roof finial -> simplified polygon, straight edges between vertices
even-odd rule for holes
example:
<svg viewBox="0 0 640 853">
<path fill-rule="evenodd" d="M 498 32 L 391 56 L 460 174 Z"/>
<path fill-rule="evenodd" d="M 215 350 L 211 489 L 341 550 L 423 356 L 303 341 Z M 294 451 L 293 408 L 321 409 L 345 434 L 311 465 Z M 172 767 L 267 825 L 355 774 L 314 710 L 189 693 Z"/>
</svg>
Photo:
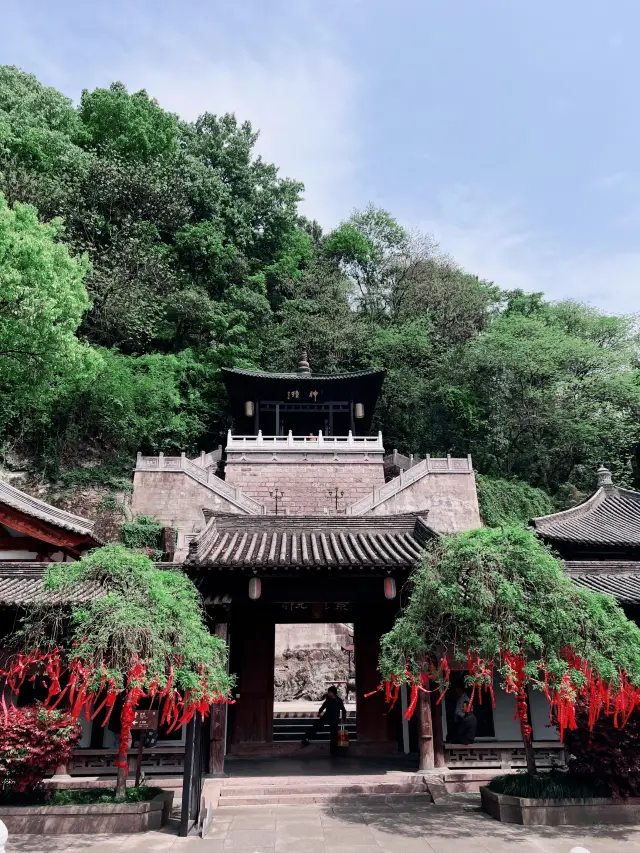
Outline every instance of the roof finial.
<svg viewBox="0 0 640 853">
<path fill-rule="evenodd" d="M 601 465 L 597 472 L 597 482 L 598 488 L 612 486 L 613 484 L 612 476 L 611 471 L 602 465 Z"/>
<path fill-rule="evenodd" d="M 310 366 L 308 362 L 308 358 L 306 349 L 303 349 L 300 360 L 298 366 L 298 374 L 311 374 Z"/>
</svg>

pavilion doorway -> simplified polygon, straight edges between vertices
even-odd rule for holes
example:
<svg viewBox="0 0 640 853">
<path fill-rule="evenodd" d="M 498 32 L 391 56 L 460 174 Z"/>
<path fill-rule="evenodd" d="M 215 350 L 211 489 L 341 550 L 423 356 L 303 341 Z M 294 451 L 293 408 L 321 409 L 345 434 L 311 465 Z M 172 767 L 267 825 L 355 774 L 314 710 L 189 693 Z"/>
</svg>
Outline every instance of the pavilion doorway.
<svg viewBox="0 0 640 853">
<path fill-rule="evenodd" d="M 324 622 L 320 623 L 279 623 L 275 629 L 273 739 L 274 744 L 299 744 L 308 728 L 317 720 L 317 713 L 329 687 L 335 685 L 347 711 L 346 726 L 351 744 L 357 741 L 355 661 L 352 624 L 344 622 Z M 326 750 L 329 743 L 329 729 L 320 730 L 313 740 L 313 744 Z"/>
<path fill-rule="evenodd" d="M 321 689 L 337 682 L 343 699 L 349 686 L 349 705 L 352 740 L 350 755 L 396 755 L 402 748 L 402 726 L 400 706 L 389 713 L 380 692 L 366 699 L 364 694 L 375 690 L 380 680 L 377 667 L 381 635 L 392 625 L 394 610 L 389 607 L 362 607 L 347 605 L 344 623 L 329 622 L 324 614 L 331 605 L 317 603 L 284 611 L 280 606 L 274 608 L 267 603 L 252 602 L 232 609 L 229 625 L 230 667 L 237 677 L 236 702 L 228 708 L 227 741 L 227 757 L 265 757 L 298 753 L 302 736 L 298 726 L 283 723 L 286 706 L 286 690 L 282 690 L 283 637 L 303 636 L 315 632 L 320 636 L 330 632 L 335 638 L 344 635 L 339 643 L 343 660 L 342 668 L 330 673 L 328 667 L 316 679 L 316 686 L 322 681 Z M 305 700 L 305 706 L 297 713 L 316 715 L 322 699 Z M 276 698 L 276 672 L 280 684 Z M 336 631 L 335 625 L 349 626 Z M 313 623 L 307 620 L 317 614 Z"/>
</svg>

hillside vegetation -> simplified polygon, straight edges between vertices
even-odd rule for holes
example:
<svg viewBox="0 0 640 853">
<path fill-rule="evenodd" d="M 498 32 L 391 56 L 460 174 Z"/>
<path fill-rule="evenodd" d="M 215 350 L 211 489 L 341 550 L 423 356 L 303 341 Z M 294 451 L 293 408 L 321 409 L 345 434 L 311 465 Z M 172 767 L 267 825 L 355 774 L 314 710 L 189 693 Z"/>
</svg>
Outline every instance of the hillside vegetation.
<svg viewBox="0 0 640 853">
<path fill-rule="evenodd" d="M 71 479 L 87 453 L 100 463 L 94 477 L 111 478 L 130 467 L 134 452 L 195 453 L 219 444 L 230 422 L 220 375 L 222 365 L 292 370 L 305 346 L 315 372 L 386 367 L 388 375 L 374 425 L 383 431 L 387 447 L 420 454 L 472 454 L 481 478 L 481 498 L 494 523 L 536 513 L 593 487 L 595 470 L 604 461 L 620 483 L 636 484 L 640 414 L 637 334 L 631 318 L 609 316 L 576 302 L 550 303 L 542 294 L 507 291 L 460 268 L 428 235 L 408 231 L 388 212 L 372 207 L 356 212 L 329 233 L 298 213 L 303 186 L 257 156 L 255 129 L 231 115 L 204 115 L 191 124 L 166 111 L 143 91 L 129 94 L 121 83 L 83 94 L 79 105 L 16 68 L 0 66 L 0 444 L 3 455 L 25 454 L 40 477 Z M 495 480 L 509 480 L 512 500 L 501 502 Z"/>
</svg>

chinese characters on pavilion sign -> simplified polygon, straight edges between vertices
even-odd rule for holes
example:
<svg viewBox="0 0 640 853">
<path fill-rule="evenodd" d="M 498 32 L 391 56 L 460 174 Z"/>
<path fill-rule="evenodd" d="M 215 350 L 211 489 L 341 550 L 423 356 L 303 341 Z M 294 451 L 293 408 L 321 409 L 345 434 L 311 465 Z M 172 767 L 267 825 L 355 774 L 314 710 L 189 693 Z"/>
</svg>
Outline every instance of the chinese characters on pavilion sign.
<svg viewBox="0 0 640 853">
<path fill-rule="evenodd" d="M 287 392 L 287 400 L 299 400 L 301 395 L 299 390 L 293 390 Z M 319 397 L 319 393 L 317 390 L 313 390 L 308 392 L 308 398 L 312 398 L 315 403 L 317 400 L 318 395 Z"/>
</svg>

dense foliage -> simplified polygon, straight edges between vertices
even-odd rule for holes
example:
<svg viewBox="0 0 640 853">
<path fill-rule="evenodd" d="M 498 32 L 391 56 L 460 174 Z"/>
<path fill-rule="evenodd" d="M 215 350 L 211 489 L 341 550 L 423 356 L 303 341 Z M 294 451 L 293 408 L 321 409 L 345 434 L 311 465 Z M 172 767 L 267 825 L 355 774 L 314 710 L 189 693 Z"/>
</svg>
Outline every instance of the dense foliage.
<svg viewBox="0 0 640 853">
<path fill-rule="evenodd" d="M 410 599 L 391 631 L 383 637 L 379 671 L 396 694 L 398 684 L 410 682 L 413 694 L 410 710 L 416 707 L 417 693 L 433 681 L 441 693 L 448 688 L 448 659 L 466 661 L 466 680 L 472 696 L 479 687 L 493 692 L 495 670 L 504 690 L 514 695 L 523 737 L 528 742 L 531 732 L 527 704 L 527 688 L 544 690 L 562 735 L 576 726 L 575 707 L 578 697 L 588 706 L 590 727 L 601 714 L 612 715 L 617 725 L 624 725 L 634 709 L 640 705 L 640 627 L 628 620 L 614 598 L 579 588 L 564 574 L 562 565 L 536 537 L 520 525 L 479 529 L 432 541 L 411 579 Z"/>
<path fill-rule="evenodd" d="M 607 783 L 602 777 L 594 776 L 581 776 L 563 771 L 552 771 L 533 775 L 525 772 L 509 774 L 492 778 L 489 782 L 488 787 L 492 792 L 518 797 L 537 799 L 590 799 L 596 797 L 607 797 L 611 795 L 611 790 Z"/>
<path fill-rule="evenodd" d="M 229 419 L 219 368 L 225 365 L 291 369 L 306 346 L 315 372 L 385 367 L 389 373 L 374 426 L 383 430 L 387 446 L 407 453 L 470 454 L 485 477 L 509 480 L 517 510 L 497 506 L 489 481 L 485 479 L 483 508 L 492 522 L 524 517 L 546 505 L 543 495 L 519 487 L 518 480 L 548 493 L 560 505 L 593 487 L 594 472 L 604 461 L 622 484 L 636 482 L 640 397 L 637 332 L 629 319 L 607 316 L 577 303 L 550 304 L 540 295 L 506 291 L 461 269 L 424 234 L 407 232 L 389 213 L 369 206 L 328 233 L 298 215 L 302 186 L 256 155 L 256 132 L 233 116 L 204 114 L 195 122 L 181 121 L 143 92 L 129 94 L 121 84 L 84 93 L 79 105 L 15 68 L 0 66 L 0 189 L 7 201 L 0 210 L 0 274 L 11 282 L 10 298 L 0 301 L 0 327 L 35 354 L 24 362 L 0 355 L 3 411 L 0 417 L 0 446 L 25 448 L 50 473 L 76 459 L 83 445 L 125 462 L 135 452 L 192 452 L 219 444 Z"/>
<path fill-rule="evenodd" d="M 144 515 L 138 515 L 133 519 L 122 524 L 121 531 L 121 538 L 124 545 L 129 548 L 134 549 L 150 549 L 156 552 L 160 547 L 160 540 L 163 527 L 162 523 L 150 516 Z"/>
<path fill-rule="evenodd" d="M 640 711 L 636 710 L 632 713 L 624 727 L 616 727 L 609 717 L 598 719 L 590 732 L 588 725 L 588 711 L 583 702 L 578 702 L 577 715 L 578 728 L 568 733 L 566 740 L 569 757 L 569 769 L 572 774 L 604 780 L 615 797 L 640 796 Z"/>
<path fill-rule="evenodd" d="M 61 765 L 67 764 L 81 735 L 81 728 L 69 713 L 47 709 L 40 705 L 19 708 L 9 704 L 0 715 L 0 800 L 12 795 L 35 791 L 45 777 Z"/>
<path fill-rule="evenodd" d="M 157 568 L 146 555 L 116 544 L 95 550 L 73 564 L 49 564 L 45 578 L 45 589 L 57 595 L 45 597 L 28 611 L 16 639 L 24 654 L 13 659 L 4 677 L 15 692 L 33 671 L 42 673 L 50 685 L 47 703 L 65 697 L 75 718 L 84 710 L 95 713 L 106 708 L 105 726 L 119 698 L 121 702 L 118 787 L 123 789 L 126 776 L 127 752 L 135 708 L 143 698 L 161 709 L 161 723 L 174 730 L 190 720 L 196 712 L 207 714 L 211 703 L 227 701 L 231 683 L 227 670 L 227 648 L 223 640 L 208 631 L 200 595 L 190 580 L 180 571 Z M 102 592 L 86 601 L 77 601 L 77 590 L 97 588 Z"/>
</svg>

